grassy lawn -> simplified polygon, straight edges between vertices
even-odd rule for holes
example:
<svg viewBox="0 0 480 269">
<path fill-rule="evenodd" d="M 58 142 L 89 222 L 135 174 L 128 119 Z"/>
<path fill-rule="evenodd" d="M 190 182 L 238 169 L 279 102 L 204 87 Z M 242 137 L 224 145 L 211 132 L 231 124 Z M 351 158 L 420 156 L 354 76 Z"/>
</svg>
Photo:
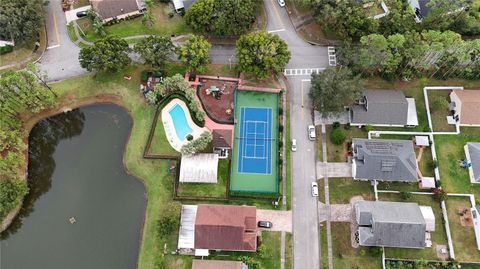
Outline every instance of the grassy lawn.
<svg viewBox="0 0 480 269">
<path fill-rule="evenodd" d="M 7 65 L 12 64 L 26 60 L 32 55 L 35 44 L 35 38 L 34 40 L 28 41 L 23 44 L 17 44 L 12 52 L 0 55 L 0 66 L 4 66 Z M 26 63 L 21 65 L 14 68 L 10 68 L 0 71 L 0 74 L 7 71 L 21 69 L 25 67 L 27 63 L 32 62 L 38 59 L 46 48 L 46 34 L 43 27 L 39 29 L 39 36 L 40 36 L 39 40 L 40 46 L 30 60 Z"/>
<path fill-rule="evenodd" d="M 285 250 L 286 248 L 285 259 L 285 269 L 292 269 L 293 267 L 293 237 L 292 233 L 286 233 L 286 245 Z"/>
<path fill-rule="evenodd" d="M 475 236 L 474 229 L 473 227 L 465 227 L 461 225 L 460 218 L 458 214 L 459 209 L 466 208 L 470 208 L 471 206 L 468 198 L 458 197 L 449 197 L 446 202 L 448 218 L 455 252 L 456 260 L 461 261 L 480 261 L 480 254 L 477 248 Z"/>
<path fill-rule="evenodd" d="M 439 203 L 433 199 L 433 196 L 429 195 L 414 195 L 407 201 L 402 200 L 399 194 L 389 194 L 381 193 L 379 196 L 379 200 L 384 201 L 407 202 L 413 202 L 417 203 L 421 206 L 431 206 L 435 216 L 435 231 L 431 233 L 432 243 L 432 247 L 429 248 L 419 249 L 386 248 L 385 251 L 386 257 L 391 258 L 420 259 L 433 260 L 438 260 L 436 253 L 436 245 L 447 245 L 447 241 L 445 229 L 443 223 L 442 211 Z"/>
<path fill-rule="evenodd" d="M 363 269 L 376 269 L 381 268 L 381 257 L 373 257 L 369 252 L 369 248 L 365 247 L 353 248 L 351 245 L 351 232 L 350 223 L 332 223 L 331 227 L 333 248 L 333 262 L 334 268 L 343 268 L 348 269 L 357 267 Z"/>
<path fill-rule="evenodd" d="M 437 153 L 439 172 L 440 172 L 442 187 L 444 187 L 447 192 L 454 193 L 468 193 L 475 194 L 478 198 L 480 194 L 480 185 L 476 184 L 471 184 L 469 179 L 468 170 L 460 167 L 458 161 L 465 158 L 464 147 L 467 142 L 480 142 L 480 128 L 461 128 L 461 133 L 458 135 L 441 135 L 435 136 L 435 141 Z"/>
<path fill-rule="evenodd" d="M 323 141 L 322 137 L 323 137 L 321 130 L 321 125 L 316 125 L 318 126 L 315 126 L 317 136 L 316 139 L 316 159 L 319 161 L 323 161 L 323 146 L 322 141 Z"/>
<path fill-rule="evenodd" d="M 417 182 L 412 183 L 402 182 L 378 182 L 377 189 L 380 190 L 390 190 L 397 191 L 414 192 L 418 192 L 422 191 L 429 192 L 429 190 L 425 190 L 419 189 L 419 186 Z"/>
<path fill-rule="evenodd" d="M 328 268 L 328 247 L 326 227 L 326 222 L 322 222 L 319 226 L 320 242 L 320 252 L 321 256 L 320 258 L 322 266 L 322 268 Z"/>
<path fill-rule="evenodd" d="M 150 147 L 148 151 L 148 154 L 155 155 L 161 155 L 180 156 L 180 153 L 173 149 L 167 139 L 166 136 L 162 120 L 161 113 L 159 113 L 157 123 L 155 127 L 155 130 Z"/>
<path fill-rule="evenodd" d="M 287 98 L 286 112 L 285 111 L 286 119 L 286 124 L 285 128 L 287 145 L 286 152 L 286 174 L 287 204 L 287 210 L 291 210 L 291 179 L 292 175 L 291 174 L 291 153 L 292 155 L 291 148 L 291 129 L 290 114 L 291 114 L 288 97 L 290 95 L 286 94 L 284 98 Z"/>
<path fill-rule="evenodd" d="M 428 93 L 429 102 L 429 106 L 431 114 L 433 131 L 440 132 L 453 132 L 456 130 L 454 125 L 448 125 L 446 117 L 451 115 L 448 109 L 448 107 L 444 109 L 436 109 L 434 105 L 433 105 L 435 101 L 440 100 L 446 100 L 447 102 L 451 102 L 449 97 L 450 91 L 448 90 L 429 90 Z"/>
<path fill-rule="evenodd" d="M 228 167 L 228 160 L 219 160 L 218 167 L 217 182 L 216 184 L 200 183 L 179 183 L 177 195 L 180 196 L 186 196 L 209 197 L 214 197 L 225 198 L 227 189 Z"/>
<path fill-rule="evenodd" d="M 142 17 L 124 21 L 110 26 L 105 27 L 107 34 L 123 37 L 148 34 L 157 35 L 170 35 L 174 34 L 177 35 L 187 33 L 190 31 L 186 25 L 184 19 L 180 16 L 177 15 L 172 18 L 168 17 L 169 4 L 159 3 L 155 2 L 155 5 L 152 11 L 152 14 L 155 20 L 154 26 L 150 27 L 145 26 L 142 22 Z M 95 34 L 93 28 L 89 19 L 84 18 L 84 19 L 79 20 L 79 24 L 85 33 L 84 39 L 92 42 L 102 37 Z"/>
<path fill-rule="evenodd" d="M 368 181 L 357 181 L 350 178 L 337 178 L 333 179 L 329 179 L 329 194 L 331 204 L 344 204 L 349 203 L 351 198 L 354 196 L 362 196 L 366 200 L 374 200 L 374 195 L 373 188 Z M 324 194 L 323 193 L 324 180 L 322 178 L 319 182 L 319 199 L 321 198 L 320 194 Z"/>
<path fill-rule="evenodd" d="M 332 143 L 330 136 L 333 130 L 333 126 L 331 125 L 326 126 L 327 160 L 329 162 L 347 162 L 347 152 L 348 154 L 347 144 L 352 142 L 352 138 L 367 138 L 368 133 L 363 130 L 357 127 L 352 127 L 348 130 L 344 128 L 346 126 L 342 125 L 340 127 L 346 134 L 346 138 L 345 142 L 341 145 L 336 145 Z"/>
</svg>

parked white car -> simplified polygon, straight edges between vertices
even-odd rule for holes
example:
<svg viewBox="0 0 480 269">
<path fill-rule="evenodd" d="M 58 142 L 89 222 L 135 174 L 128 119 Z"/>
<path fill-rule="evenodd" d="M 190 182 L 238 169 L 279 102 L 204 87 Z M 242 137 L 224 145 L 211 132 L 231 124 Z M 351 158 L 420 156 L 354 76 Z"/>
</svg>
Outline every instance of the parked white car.
<svg viewBox="0 0 480 269">
<path fill-rule="evenodd" d="M 291 142 L 291 149 L 293 152 L 297 151 L 297 143 L 296 139 L 292 139 Z"/>
<path fill-rule="evenodd" d="M 315 126 L 313 125 L 309 125 L 308 128 L 308 133 L 309 139 L 313 141 L 314 139 L 315 141 L 316 135 L 315 130 Z"/>
<path fill-rule="evenodd" d="M 318 195 L 318 186 L 317 182 L 312 182 L 311 184 L 311 188 L 312 196 L 317 197 Z"/>
<path fill-rule="evenodd" d="M 278 3 L 280 7 L 284 7 L 285 5 L 285 1 L 283 0 L 277 0 Z"/>
</svg>

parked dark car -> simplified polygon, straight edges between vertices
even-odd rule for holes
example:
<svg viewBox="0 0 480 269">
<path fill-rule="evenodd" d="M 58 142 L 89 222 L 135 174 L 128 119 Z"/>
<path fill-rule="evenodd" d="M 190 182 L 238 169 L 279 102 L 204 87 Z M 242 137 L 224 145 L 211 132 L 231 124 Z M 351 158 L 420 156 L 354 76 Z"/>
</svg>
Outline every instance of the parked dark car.
<svg viewBox="0 0 480 269">
<path fill-rule="evenodd" d="M 269 221 L 259 221 L 258 223 L 258 227 L 265 228 L 272 228 L 273 224 Z"/>
<path fill-rule="evenodd" d="M 80 18 L 87 16 L 87 11 L 80 11 L 76 13 L 76 15 L 79 19 Z"/>
</svg>

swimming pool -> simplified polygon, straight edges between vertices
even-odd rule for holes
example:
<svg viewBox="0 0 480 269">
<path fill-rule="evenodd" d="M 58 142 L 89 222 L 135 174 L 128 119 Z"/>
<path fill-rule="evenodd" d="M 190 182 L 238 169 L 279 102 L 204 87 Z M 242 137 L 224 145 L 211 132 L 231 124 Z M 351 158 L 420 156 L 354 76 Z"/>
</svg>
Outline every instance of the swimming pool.
<svg viewBox="0 0 480 269">
<path fill-rule="evenodd" d="M 184 141 L 187 135 L 193 132 L 192 128 L 189 125 L 187 121 L 184 109 L 178 104 L 174 104 L 176 105 L 168 111 L 172 119 L 177 137 L 180 141 Z"/>
</svg>

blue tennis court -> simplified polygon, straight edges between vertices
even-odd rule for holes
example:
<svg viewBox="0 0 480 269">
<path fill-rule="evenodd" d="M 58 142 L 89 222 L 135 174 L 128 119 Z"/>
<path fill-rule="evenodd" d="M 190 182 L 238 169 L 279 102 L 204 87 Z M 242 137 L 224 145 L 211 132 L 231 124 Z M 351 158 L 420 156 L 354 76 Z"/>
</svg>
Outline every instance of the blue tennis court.
<svg viewBox="0 0 480 269">
<path fill-rule="evenodd" d="M 272 108 L 259 108 L 241 107 L 240 130 L 239 145 L 238 155 L 239 159 L 238 172 L 242 173 L 267 174 L 271 174 L 272 170 Z"/>
</svg>

